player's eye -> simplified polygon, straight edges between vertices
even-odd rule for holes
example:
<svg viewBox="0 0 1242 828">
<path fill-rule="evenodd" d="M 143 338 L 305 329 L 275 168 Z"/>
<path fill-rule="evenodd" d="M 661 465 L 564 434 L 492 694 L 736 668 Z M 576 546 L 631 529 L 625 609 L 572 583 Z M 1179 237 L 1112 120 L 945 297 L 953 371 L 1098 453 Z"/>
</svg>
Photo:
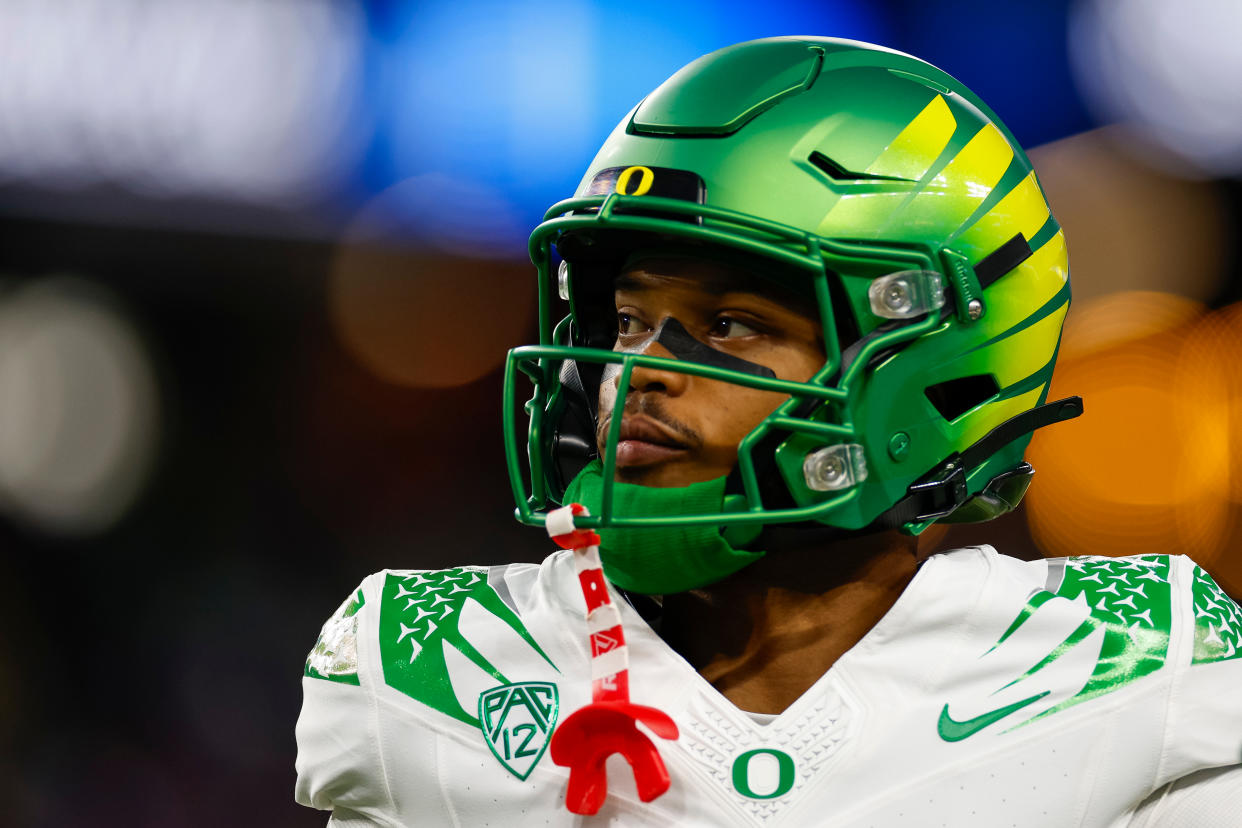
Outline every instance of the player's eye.
<svg viewBox="0 0 1242 828">
<path fill-rule="evenodd" d="M 644 333 L 648 330 L 647 326 L 637 318 L 631 314 L 624 312 L 618 312 L 617 318 L 618 334 L 625 335 Z"/>
<path fill-rule="evenodd" d="M 721 315 L 714 320 L 709 330 L 711 336 L 717 338 L 733 338 L 757 335 L 760 331 L 730 316 Z"/>
</svg>

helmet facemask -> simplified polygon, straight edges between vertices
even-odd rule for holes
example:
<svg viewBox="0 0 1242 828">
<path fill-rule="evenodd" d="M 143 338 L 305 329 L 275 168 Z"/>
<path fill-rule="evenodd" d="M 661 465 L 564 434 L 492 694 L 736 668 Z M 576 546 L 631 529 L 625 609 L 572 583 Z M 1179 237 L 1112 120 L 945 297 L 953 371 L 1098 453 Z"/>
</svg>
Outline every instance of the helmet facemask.
<svg viewBox="0 0 1242 828">
<path fill-rule="evenodd" d="M 558 503 L 578 466 L 591 458 L 597 413 L 594 396 L 605 371 L 617 373 L 618 398 L 623 400 L 635 366 L 682 372 L 749 388 L 787 393 L 790 397 L 763 420 L 739 444 L 735 492 L 728 497 L 728 510 L 660 519 L 660 523 L 734 525 L 819 521 L 862 496 L 856 484 L 867 478 L 858 429 L 849 419 L 851 388 L 867 364 L 940 325 L 944 300 L 943 281 L 931 252 L 913 247 L 814 239 L 804 233 L 693 205 L 644 197 L 610 196 L 561 203 L 531 239 L 532 254 L 539 266 L 541 320 L 551 320 L 552 285 L 559 285 L 572 310 L 543 340 L 549 344 L 515 349 L 509 356 L 509 385 L 519 371 L 536 383 L 535 395 L 527 405 L 531 418 L 527 444 L 535 471 L 519 517 L 536 522 L 539 511 Z M 825 365 L 806 382 L 792 382 L 710 358 L 705 345 L 697 359 L 683 343 L 681 359 L 609 350 L 615 335 L 615 316 L 611 312 L 612 272 L 619 266 L 617 256 L 586 257 L 554 267 L 553 240 L 568 239 L 567 251 L 602 246 L 609 231 L 643 233 L 653 212 L 696 215 L 703 223 L 661 226 L 662 241 L 696 242 L 781 262 L 783 267 L 768 277 L 788 282 L 797 280 L 811 296 L 824 334 Z M 844 348 L 837 334 L 839 317 L 857 331 L 854 312 L 834 308 L 833 295 L 846 296 L 847 284 L 838 274 L 852 272 L 853 304 L 871 303 L 904 290 L 915 295 L 897 303 L 901 318 L 876 318 L 866 335 Z M 604 501 L 593 517 L 599 527 L 652 525 L 652 517 L 616 514 L 610 506 L 620 420 L 615 420 L 603 447 Z M 855 515 L 849 529 L 863 528 L 872 520 Z M 774 481 L 761 473 L 775 470 L 781 478 L 774 498 Z M 926 302 L 922 313 L 910 313 L 911 302 Z M 896 286 L 879 279 L 905 273 Z"/>
</svg>

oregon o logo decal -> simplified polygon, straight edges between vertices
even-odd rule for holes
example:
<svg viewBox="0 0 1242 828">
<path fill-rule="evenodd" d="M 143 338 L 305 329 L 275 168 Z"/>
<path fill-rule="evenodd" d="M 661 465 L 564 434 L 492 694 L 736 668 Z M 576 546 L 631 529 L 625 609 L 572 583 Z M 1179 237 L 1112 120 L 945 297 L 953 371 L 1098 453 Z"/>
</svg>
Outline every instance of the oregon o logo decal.
<svg viewBox="0 0 1242 828">
<path fill-rule="evenodd" d="M 732 768 L 732 779 L 735 789 L 744 796 L 754 799 L 772 799 L 788 793 L 792 788 L 795 780 L 794 761 L 789 755 L 779 750 L 767 748 L 749 750 L 737 757 Z M 756 762 L 756 757 L 764 757 Z"/>
<path fill-rule="evenodd" d="M 622 195 L 630 195 L 641 196 L 649 192 L 654 182 L 654 172 L 646 166 L 632 166 L 627 168 L 618 176 L 615 187 L 615 192 Z M 639 174 L 638 184 L 632 192 L 628 191 L 629 185 L 635 173 Z"/>
</svg>

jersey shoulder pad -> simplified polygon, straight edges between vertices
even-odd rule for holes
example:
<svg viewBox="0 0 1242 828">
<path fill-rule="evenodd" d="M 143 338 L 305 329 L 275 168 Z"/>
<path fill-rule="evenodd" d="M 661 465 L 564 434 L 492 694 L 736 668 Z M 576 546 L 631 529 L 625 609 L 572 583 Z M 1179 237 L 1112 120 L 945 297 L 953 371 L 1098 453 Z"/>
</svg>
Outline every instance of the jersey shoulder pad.
<svg viewBox="0 0 1242 828">
<path fill-rule="evenodd" d="M 295 798 L 299 803 L 321 809 L 347 809 L 365 815 L 372 824 L 391 824 L 386 815 L 392 812 L 392 803 L 386 787 L 366 685 L 365 671 L 361 669 L 360 648 L 364 653 L 374 595 L 371 576 L 350 593 L 323 626 L 304 666 L 303 703 L 295 731 L 297 746 Z"/>
<path fill-rule="evenodd" d="M 383 684 L 461 723 L 477 728 L 479 722 L 476 684 L 481 682 L 489 686 L 514 681 L 512 665 L 529 665 L 539 673 L 556 672 L 555 665 L 533 635 L 509 588 L 509 575 L 537 568 L 533 565 L 516 564 L 505 566 L 464 566 L 434 571 L 385 571 L 377 577 L 377 651 Z"/>
<path fill-rule="evenodd" d="M 1167 722 L 1168 739 L 1161 771 L 1163 781 L 1205 768 L 1238 763 L 1242 756 L 1242 699 L 1236 690 L 1242 683 L 1242 610 L 1220 587 L 1209 573 L 1186 556 L 1177 556 L 1176 561 L 1177 607 L 1181 622 L 1177 627 L 1176 683 L 1170 695 Z"/>
<path fill-rule="evenodd" d="M 1209 573 L 1197 565 L 1192 565 L 1190 583 L 1191 600 L 1194 619 L 1194 631 L 1191 664 L 1202 664 L 1242 658 L 1242 611 L 1237 603 L 1222 590 Z"/>
<path fill-rule="evenodd" d="M 1061 660 L 1069 653 L 1092 653 L 1093 668 L 1076 693 L 1040 715 L 1047 716 L 1118 690 L 1160 670 L 1169 659 L 1173 620 L 1173 568 L 1169 556 L 1150 555 L 1130 557 L 1080 556 L 1047 560 L 1043 586 L 1032 585 L 1024 604 L 993 646 L 993 650 L 1005 646 L 1011 638 L 1041 643 L 1029 653 L 1034 663 L 1026 675 L 1033 675 Z M 1060 632 L 1051 639 L 1023 637 L 1018 634 L 1047 625 L 1049 617 L 1059 619 L 1054 626 Z M 1027 573 L 1036 572 L 1026 563 L 1021 565 Z"/>
<path fill-rule="evenodd" d="M 323 626 L 318 637 L 307 658 L 304 669 L 306 677 L 355 685 L 359 684 L 358 636 L 359 632 L 359 613 L 366 604 L 365 581 L 349 594 Z"/>
</svg>

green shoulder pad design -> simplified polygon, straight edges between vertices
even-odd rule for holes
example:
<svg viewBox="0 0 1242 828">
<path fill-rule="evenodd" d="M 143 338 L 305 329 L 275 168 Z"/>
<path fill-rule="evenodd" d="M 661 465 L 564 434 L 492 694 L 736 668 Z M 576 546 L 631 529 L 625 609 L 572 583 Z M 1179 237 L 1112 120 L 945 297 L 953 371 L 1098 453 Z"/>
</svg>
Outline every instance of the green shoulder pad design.
<svg viewBox="0 0 1242 828">
<path fill-rule="evenodd" d="M 1220 588 L 1206 571 L 1196 565 L 1192 588 L 1195 619 L 1195 637 L 1192 664 L 1207 663 L 1232 659 L 1242 656 L 1242 609 Z"/>
<path fill-rule="evenodd" d="M 1026 672 L 1022 678 L 1035 674 L 1101 628 L 1104 632 L 1099 658 L 1090 678 L 1077 694 L 1026 722 L 1035 721 L 1080 703 L 1114 691 L 1158 670 L 1166 662 L 1171 625 L 1171 588 L 1169 578 L 1170 566 L 1167 556 L 1149 555 L 1129 558 L 1081 556 L 1066 559 L 1060 583 L 1033 595 L 1018 617 L 998 641 L 998 645 L 1025 623 L 1039 606 L 1056 596 L 1077 600 L 1082 595 L 1091 609 L 1090 617 L 1063 642 Z"/>
<path fill-rule="evenodd" d="M 349 596 L 323 626 L 319 638 L 308 656 L 303 673 L 308 677 L 355 685 L 359 685 L 358 670 L 357 635 L 358 621 L 357 612 L 366 602 L 361 588 L 354 594 Z"/>
<path fill-rule="evenodd" d="M 517 615 L 488 583 L 488 569 L 484 567 L 459 567 L 445 570 L 387 574 L 384 584 L 380 610 L 379 636 L 384 678 L 388 685 L 442 713 L 469 725 L 479 726 L 479 719 L 459 703 L 445 657 L 445 649 L 452 647 L 503 685 L 513 682 L 483 656 L 458 628 L 462 610 L 468 600 L 473 600 L 513 630 L 516 636 L 556 669 Z"/>
</svg>

